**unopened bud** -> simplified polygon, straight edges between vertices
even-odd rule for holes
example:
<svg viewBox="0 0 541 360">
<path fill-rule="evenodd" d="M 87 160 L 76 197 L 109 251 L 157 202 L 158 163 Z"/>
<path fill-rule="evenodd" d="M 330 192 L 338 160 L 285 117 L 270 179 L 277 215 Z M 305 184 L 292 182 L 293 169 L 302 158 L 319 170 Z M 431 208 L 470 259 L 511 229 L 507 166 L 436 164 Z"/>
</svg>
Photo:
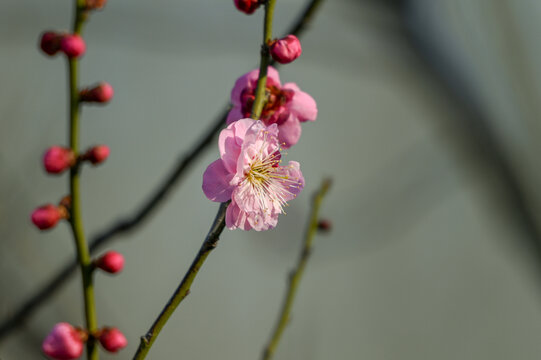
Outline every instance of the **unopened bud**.
<svg viewBox="0 0 541 360">
<path fill-rule="evenodd" d="M 298 58 L 301 55 L 302 51 L 301 45 L 299 39 L 294 35 L 288 35 L 281 39 L 273 41 L 270 45 L 270 53 L 273 59 L 282 64 L 286 64 L 291 62 Z"/>
<path fill-rule="evenodd" d="M 109 102 L 112 98 L 114 94 L 113 86 L 106 82 L 102 82 L 92 88 L 88 88 L 81 90 L 80 95 L 80 101 L 100 103 L 105 103 Z"/>
<path fill-rule="evenodd" d="M 117 252 L 113 251 L 108 251 L 96 261 L 95 266 L 109 273 L 114 274 L 119 272 L 123 270 L 124 264 L 124 259 L 123 255 Z"/>
<path fill-rule="evenodd" d="M 85 53 L 86 49 L 86 45 L 84 39 L 80 35 L 76 34 L 67 34 L 62 37 L 60 45 L 61 52 L 62 50 L 68 58 L 77 58 L 81 56 Z"/>
<path fill-rule="evenodd" d="M 74 165 L 75 161 L 74 155 L 71 149 L 58 146 L 53 146 L 46 150 L 43 156 L 43 164 L 45 169 L 48 173 L 55 174 L 59 174 L 63 172 L 67 169 Z"/>
<path fill-rule="evenodd" d="M 103 8 L 107 2 L 107 0 L 85 0 L 85 8 L 89 10 L 94 10 Z"/>
<path fill-rule="evenodd" d="M 110 149 L 108 146 L 104 145 L 98 145 L 91 148 L 82 156 L 82 160 L 86 160 L 91 162 L 94 166 L 101 163 L 107 159 L 110 153 Z"/>
<path fill-rule="evenodd" d="M 42 230 L 50 229 L 56 225 L 60 219 L 65 218 L 67 215 L 65 208 L 61 208 L 51 204 L 47 204 L 34 210 L 31 215 L 31 219 L 35 226 Z"/>
<path fill-rule="evenodd" d="M 251 14 L 255 12 L 260 5 L 260 2 L 257 0 L 234 0 L 235 5 L 239 11 L 243 12 L 247 14 Z"/>
<path fill-rule="evenodd" d="M 121 331 L 114 327 L 110 328 L 104 328 L 101 332 L 99 337 L 99 341 L 105 350 L 112 352 L 116 352 L 127 346 L 127 340 Z"/>
<path fill-rule="evenodd" d="M 325 219 L 321 219 L 318 223 L 318 230 L 322 232 L 329 232 L 332 228 L 332 224 L 330 220 Z"/>
<path fill-rule="evenodd" d="M 44 340 L 42 344 L 42 350 L 47 356 L 53 359 L 64 360 L 76 359 L 82 356 L 84 339 L 81 332 L 68 323 L 62 322 L 55 325 L 54 327 Z"/>
<path fill-rule="evenodd" d="M 55 55 L 60 49 L 60 44 L 62 37 L 62 35 L 52 31 L 46 31 L 41 34 L 40 45 L 41 50 L 48 55 L 51 56 Z"/>
</svg>

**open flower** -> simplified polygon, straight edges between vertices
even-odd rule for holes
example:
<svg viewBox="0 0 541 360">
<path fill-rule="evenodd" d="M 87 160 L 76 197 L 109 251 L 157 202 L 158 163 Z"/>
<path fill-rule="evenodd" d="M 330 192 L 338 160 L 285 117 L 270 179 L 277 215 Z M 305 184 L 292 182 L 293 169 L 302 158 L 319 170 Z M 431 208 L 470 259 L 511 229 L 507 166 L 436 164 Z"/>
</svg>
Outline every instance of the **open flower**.
<svg viewBox="0 0 541 360">
<path fill-rule="evenodd" d="M 266 125 L 277 124 L 279 132 L 277 137 L 284 148 L 288 148 L 297 143 L 301 134 L 301 122 L 310 121 L 314 121 L 317 116 L 317 108 L 315 100 L 308 94 L 304 92 L 294 83 L 287 83 L 281 86 L 279 75 L 276 69 L 269 65 L 267 73 L 266 94 L 265 104 L 260 119 Z M 231 103 L 234 105 L 227 118 L 227 125 L 242 118 L 250 117 L 259 75 L 259 70 L 254 70 L 238 78 L 231 93 Z"/>
<path fill-rule="evenodd" d="M 304 180 L 298 162 L 292 161 L 286 166 L 280 166 L 281 156 L 278 134 L 278 127 L 275 123 L 267 127 L 260 121 L 255 121 L 251 119 L 239 119 L 220 132 L 219 143 L 220 158 L 209 165 L 203 176 L 203 191 L 210 200 L 218 202 L 225 202 L 231 200 L 226 212 L 226 226 L 230 229 L 254 230 L 259 231 L 274 228 L 277 224 L 279 214 L 283 213 L 288 201 L 296 197 L 304 187 Z"/>
</svg>

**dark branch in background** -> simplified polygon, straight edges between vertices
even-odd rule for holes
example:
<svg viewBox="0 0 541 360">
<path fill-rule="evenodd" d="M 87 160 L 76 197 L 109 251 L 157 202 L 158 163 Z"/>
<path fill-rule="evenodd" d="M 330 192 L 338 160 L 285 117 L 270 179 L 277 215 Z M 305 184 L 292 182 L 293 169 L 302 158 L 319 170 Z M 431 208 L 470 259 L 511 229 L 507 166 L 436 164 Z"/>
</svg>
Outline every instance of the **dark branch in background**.
<svg viewBox="0 0 541 360">
<path fill-rule="evenodd" d="M 410 6 L 412 6 L 412 0 L 388 0 L 396 9 L 403 22 L 401 31 L 427 72 L 435 81 L 451 104 L 460 109 L 465 115 L 448 124 L 460 135 L 455 138 L 461 142 L 461 146 L 467 149 L 469 158 L 475 158 L 494 172 L 493 178 L 498 179 L 501 187 L 499 192 L 508 218 L 513 220 L 516 225 L 524 232 L 528 247 L 537 259 L 537 265 L 541 270 L 541 227 L 536 218 L 535 209 L 513 162 L 507 153 L 501 141 L 491 126 L 490 120 L 480 106 L 474 101 L 474 97 L 464 80 L 464 76 L 457 71 L 441 51 L 427 37 L 425 29 L 421 28 L 418 22 L 411 18 Z"/>
<path fill-rule="evenodd" d="M 212 142 L 225 123 L 229 109 L 229 104 L 223 110 L 197 144 L 189 152 L 181 154 L 178 162 L 174 168 L 166 177 L 143 205 L 132 214 L 121 219 L 108 228 L 98 233 L 90 242 L 90 253 L 95 253 L 101 247 L 119 235 L 133 231 L 143 224 L 167 197 L 189 168 Z M 0 341 L 6 337 L 10 332 L 22 324 L 43 302 L 49 298 L 67 281 L 69 277 L 77 268 L 77 263 L 73 261 L 62 268 L 50 281 L 31 296 L 9 317 L 0 324 Z M 309 24 L 323 0 L 310 0 L 307 6 L 290 29 L 285 33 L 300 36 Z M 271 65 L 276 64 L 271 60 Z"/>
</svg>

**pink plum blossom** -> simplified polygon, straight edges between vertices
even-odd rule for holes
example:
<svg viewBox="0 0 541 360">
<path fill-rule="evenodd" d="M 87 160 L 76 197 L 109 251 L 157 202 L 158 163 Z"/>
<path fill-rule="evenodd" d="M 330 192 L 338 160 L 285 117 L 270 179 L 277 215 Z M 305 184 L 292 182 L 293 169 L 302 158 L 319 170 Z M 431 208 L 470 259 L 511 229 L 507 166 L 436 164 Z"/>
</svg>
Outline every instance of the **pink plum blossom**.
<svg viewBox="0 0 541 360">
<path fill-rule="evenodd" d="M 260 119 L 266 125 L 276 124 L 279 130 L 278 138 L 283 148 L 288 148 L 297 143 L 301 134 L 301 122 L 310 121 L 315 121 L 317 116 L 317 108 L 315 100 L 308 94 L 304 92 L 294 83 L 287 83 L 282 86 L 280 80 L 277 70 L 270 66 L 268 66 L 266 89 L 266 102 Z M 250 117 L 259 75 L 259 70 L 254 70 L 238 78 L 231 93 L 231 102 L 233 106 L 227 117 L 227 125 L 242 118 Z"/>
<path fill-rule="evenodd" d="M 225 202 L 231 200 L 226 212 L 226 226 L 230 229 L 254 230 L 259 231 L 274 228 L 277 224 L 279 214 L 283 213 L 288 201 L 296 197 L 304 187 L 304 179 L 298 162 L 292 161 L 286 166 L 280 166 L 281 158 L 278 128 L 277 123 L 266 127 L 263 122 L 250 119 L 239 119 L 220 132 L 219 143 L 220 158 L 209 165 L 204 174 L 202 187 L 205 194 L 210 200 L 217 202 Z"/>
</svg>

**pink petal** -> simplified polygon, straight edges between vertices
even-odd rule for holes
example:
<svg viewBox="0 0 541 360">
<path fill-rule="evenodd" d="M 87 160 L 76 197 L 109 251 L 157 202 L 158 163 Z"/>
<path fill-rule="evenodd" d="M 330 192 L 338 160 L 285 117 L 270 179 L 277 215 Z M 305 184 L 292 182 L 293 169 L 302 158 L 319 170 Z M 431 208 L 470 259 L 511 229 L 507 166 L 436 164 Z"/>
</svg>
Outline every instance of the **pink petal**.
<svg viewBox="0 0 541 360">
<path fill-rule="evenodd" d="M 224 166 L 230 173 L 234 173 L 236 170 L 237 159 L 238 159 L 247 129 L 254 124 L 255 121 L 251 119 L 241 119 L 231 124 L 225 129 L 220 132 L 218 143 L 221 158 L 224 162 Z"/>
<path fill-rule="evenodd" d="M 285 122 L 278 126 L 279 133 L 278 135 L 278 139 L 283 149 L 289 148 L 297 143 L 301 135 L 302 129 L 299 120 L 293 115 L 291 114 Z"/>
<path fill-rule="evenodd" d="M 234 105 L 234 106 L 229 112 L 226 120 L 226 124 L 228 124 L 228 125 L 244 117 L 244 116 L 242 113 L 242 106 L 240 105 Z"/>
<path fill-rule="evenodd" d="M 243 91 L 247 88 L 251 89 L 255 88 L 257 83 L 259 71 L 258 69 L 249 72 L 243 75 L 237 79 L 231 93 L 231 103 L 235 106 L 241 106 L 241 95 Z"/>
<path fill-rule="evenodd" d="M 218 159 L 208 166 L 203 175 L 203 182 L 202 189 L 209 200 L 217 202 L 224 202 L 230 200 L 233 187 L 229 184 L 234 175 L 226 169 L 222 160 Z"/>
<path fill-rule="evenodd" d="M 279 87 L 281 86 L 279 74 L 277 70 L 274 67 L 270 66 L 267 69 L 267 85 L 271 85 Z M 259 71 L 258 74 L 259 76 Z"/>
<path fill-rule="evenodd" d="M 233 200 L 228 207 L 226 211 L 226 226 L 231 230 L 235 230 L 233 229 L 239 228 L 246 231 L 251 229 L 251 227 L 247 220 L 247 214 L 241 210 L 237 205 L 234 200 Z"/>
<path fill-rule="evenodd" d="M 300 164 L 295 161 L 290 161 L 287 167 L 283 167 L 285 172 L 288 177 L 290 181 L 287 188 L 288 192 L 284 197 L 285 201 L 289 201 L 295 198 L 302 190 L 304 188 L 305 182 L 304 178 L 300 169 Z"/>
<path fill-rule="evenodd" d="M 256 88 L 259 75 L 259 69 L 255 69 L 243 75 L 237 79 L 231 93 L 231 103 L 236 107 L 242 107 L 241 97 L 242 93 L 245 89 L 254 89 Z M 271 66 L 269 66 L 267 72 L 267 85 L 270 85 L 280 87 L 280 81 L 279 74 L 277 70 Z"/>
<path fill-rule="evenodd" d="M 286 83 L 283 88 L 295 91 L 293 97 L 288 104 L 288 107 L 293 114 L 302 122 L 307 121 L 315 121 L 317 117 L 318 110 L 317 109 L 317 105 L 315 101 L 310 95 L 305 92 L 301 91 L 298 86 L 294 83 Z"/>
</svg>

